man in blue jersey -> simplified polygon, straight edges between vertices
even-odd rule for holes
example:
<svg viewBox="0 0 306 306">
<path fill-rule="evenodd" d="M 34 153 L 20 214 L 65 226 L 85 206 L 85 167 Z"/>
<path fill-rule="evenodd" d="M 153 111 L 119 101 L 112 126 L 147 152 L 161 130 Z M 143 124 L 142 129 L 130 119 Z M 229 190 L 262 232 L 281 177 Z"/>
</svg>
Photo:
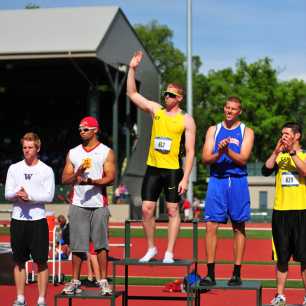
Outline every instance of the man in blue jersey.
<svg viewBox="0 0 306 306">
<path fill-rule="evenodd" d="M 208 129 L 202 151 L 202 159 L 205 164 L 210 166 L 210 177 L 205 204 L 206 240 L 207 264 L 207 276 L 201 280 L 201 285 L 215 285 L 215 259 L 217 243 L 217 231 L 220 223 L 226 224 L 229 217 L 231 221 L 234 235 L 234 266 L 232 278 L 228 282 L 228 286 L 236 286 L 242 283 L 240 274 L 241 268 L 241 262 L 244 254 L 246 237 L 245 228 L 245 221 L 249 220 L 250 216 L 250 201 L 247 178 L 247 162 L 250 157 L 254 141 L 254 134 L 253 130 L 245 126 L 238 118 L 242 111 L 241 106 L 241 102 L 239 98 L 233 96 L 228 98 L 224 107 L 224 113 L 225 117 L 224 121 L 216 125 L 212 126 Z"/>
</svg>

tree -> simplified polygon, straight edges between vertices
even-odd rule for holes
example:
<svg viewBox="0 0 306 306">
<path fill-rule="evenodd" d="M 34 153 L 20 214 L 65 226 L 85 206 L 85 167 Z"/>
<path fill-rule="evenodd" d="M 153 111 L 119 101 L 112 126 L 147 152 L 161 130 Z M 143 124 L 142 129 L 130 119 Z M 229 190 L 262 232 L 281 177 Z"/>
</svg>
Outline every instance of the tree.
<svg viewBox="0 0 306 306">
<path fill-rule="evenodd" d="M 264 58 L 248 65 L 244 59 L 238 59 L 235 72 L 229 68 L 217 71 L 210 71 L 207 77 L 202 78 L 202 84 L 198 89 L 203 92 L 198 94 L 204 98 L 201 103 L 196 104 L 195 109 L 196 119 L 199 124 L 206 130 L 208 126 L 222 120 L 223 106 L 225 101 L 228 96 L 235 95 L 241 97 L 243 109 L 242 119 L 249 126 L 253 128 L 256 136 L 254 149 L 252 156 L 252 161 L 264 161 L 272 150 L 280 134 L 280 130 L 283 124 L 287 121 L 296 121 L 305 126 L 304 122 L 306 97 L 306 84 L 302 81 L 294 80 L 285 82 L 277 80 L 278 73 L 276 69 L 272 67 L 272 60 L 268 58 Z"/>
</svg>

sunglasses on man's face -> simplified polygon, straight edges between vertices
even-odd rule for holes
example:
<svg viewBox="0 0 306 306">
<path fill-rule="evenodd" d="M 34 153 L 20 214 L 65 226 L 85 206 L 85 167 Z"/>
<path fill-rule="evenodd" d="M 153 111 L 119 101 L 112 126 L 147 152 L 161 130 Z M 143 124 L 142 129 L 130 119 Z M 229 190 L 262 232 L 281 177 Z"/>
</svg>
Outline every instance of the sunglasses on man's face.
<svg viewBox="0 0 306 306">
<path fill-rule="evenodd" d="M 79 130 L 79 132 L 87 132 L 91 130 L 94 130 L 96 128 L 90 128 L 80 127 Z"/>
<path fill-rule="evenodd" d="M 173 98 L 176 98 L 178 96 L 176 94 L 169 92 L 165 92 L 164 95 L 165 99 L 167 97 Z"/>
</svg>

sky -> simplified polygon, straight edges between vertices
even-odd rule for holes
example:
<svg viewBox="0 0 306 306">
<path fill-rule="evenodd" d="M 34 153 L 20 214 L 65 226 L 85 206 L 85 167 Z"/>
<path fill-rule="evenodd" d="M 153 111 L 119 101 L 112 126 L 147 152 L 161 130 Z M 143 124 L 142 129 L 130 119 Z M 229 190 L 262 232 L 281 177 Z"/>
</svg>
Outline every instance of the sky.
<svg viewBox="0 0 306 306">
<path fill-rule="evenodd" d="M 192 0 L 192 54 L 200 56 L 202 63 L 201 72 L 206 75 L 210 69 L 217 70 L 230 67 L 234 69 L 238 59 L 243 57 L 249 64 L 265 57 L 271 58 L 273 67 L 278 71 L 280 80 L 288 80 L 295 78 L 306 80 L 306 0 Z M 153 20 L 157 20 L 159 24 L 168 26 L 173 32 L 173 38 L 174 46 L 186 54 L 187 30 L 187 0 L 0 0 L 0 9 L 22 9 L 29 3 L 38 4 L 41 8 L 56 7 L 97 6 L 106 5 L 119 6 L 122 10 L 131 24 L 147 24 Z"/>
</svg>

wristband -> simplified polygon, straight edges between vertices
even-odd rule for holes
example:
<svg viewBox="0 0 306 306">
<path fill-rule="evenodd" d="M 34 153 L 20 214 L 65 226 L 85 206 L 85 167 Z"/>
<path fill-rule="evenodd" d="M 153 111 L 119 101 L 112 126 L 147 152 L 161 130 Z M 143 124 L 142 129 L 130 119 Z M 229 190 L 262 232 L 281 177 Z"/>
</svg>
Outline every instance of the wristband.
<svg viewBox="0 0 306 306">
<path fill-rule="evenodd" d="M 289 154 L 291 156 L 295 156 L 296 155 L 296 151 L 294 150 L 295 151 L 290 151 Z"/>
</svg>

